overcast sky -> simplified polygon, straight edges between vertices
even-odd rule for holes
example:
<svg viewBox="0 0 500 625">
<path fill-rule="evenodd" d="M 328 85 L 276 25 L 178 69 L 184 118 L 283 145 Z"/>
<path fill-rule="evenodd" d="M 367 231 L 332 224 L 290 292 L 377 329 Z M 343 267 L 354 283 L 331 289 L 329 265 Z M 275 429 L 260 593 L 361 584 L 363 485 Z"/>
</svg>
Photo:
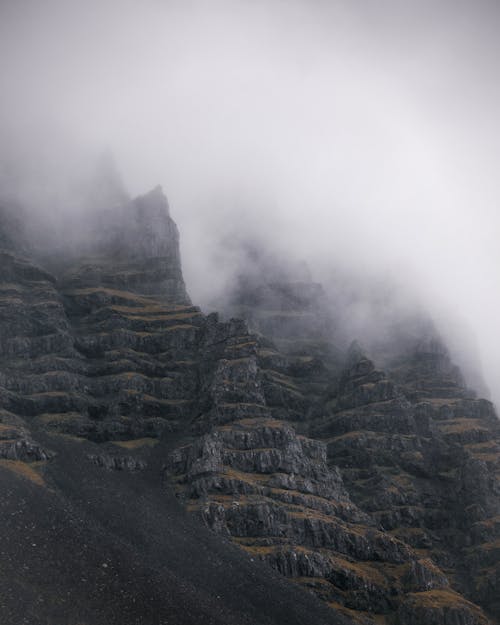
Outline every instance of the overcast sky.
<svg viewBox="0 0 500 625">
<path fill-rule="evenodd" d="M 26 165 L 26 184 L 39 189 L 44 178 L 49 198 L 57 197 L 57 189 L 101 149 L 110 149 L 130 193 L 139 194 L 161 182 L 181 231 L 186 279 L 194 300 L 204 300 L 225 278 L 212 270 L 220 238 L 236 229 L 256 234 L 272 246 L 307 260 L 319 278 L 336 265 L 371 275 L 390 273 L 420 293 L 443 326 L 451 313 L 472 327 L 477 335 L 486 377 L 497 401 L 500 397 L 500 292 L 498 287 L 500 218 L 498 165 L 500 161 L 499 16 L 498 2 L 401 0 L 209 0 L 0 0 L 0 136 L 3 155 L 16 153 Z"/>
</svg>

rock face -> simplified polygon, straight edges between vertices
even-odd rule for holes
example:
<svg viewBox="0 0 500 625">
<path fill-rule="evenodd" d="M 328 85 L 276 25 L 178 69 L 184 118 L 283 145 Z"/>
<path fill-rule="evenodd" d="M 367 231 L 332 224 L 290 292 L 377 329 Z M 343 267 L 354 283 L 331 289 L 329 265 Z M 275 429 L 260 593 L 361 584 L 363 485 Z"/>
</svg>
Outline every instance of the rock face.
<svg viewBox="0 0 500 625">
<path fill-rule="evenodd" d="M 313 589 L 330 604 L 365 622 L 481 622 L 497 622 L 499 617 L 494 579 L 498 573 L 498 555 L 494 548 L 499 508 L 498 455 L 499 423 L 492 405 L 469 390 L 437 334 L 425 334 L 391 358 L 389 369 L 383 372 L 355 342 L 343 357 L 331 344 L 333 324 L 316 324 L 313 319 L 324 318 L 314 287 L 301 289 L 302 298 L 291 299 L 295 284 L 267 282 L 251 290 L 253 278 L 234 292 L 230 310 L 238 307 L 258 334 L 257 353 L 261 384 L 271 426 L 257 419 L 229 424 L 210 433 L 211 446 L 185 448 L 172 457 L 168 469 L 175 475 L 180 494 L 215 530 L 230 536 L 244 548 L 261 557 L 284 574 Z M 302 457 L 301 445 L 284 444 L 282 436 L 269 443 L 268 427 L 291 429 L 299 440 L 317 449 L 313 466 L 322 473 L 313 480 Z M 478 527 L 493 529 L 482 538 L 474 538 Z M 279 317 L 285 313 L 295 321 L 289 326 Z M 326 464 L 317 446 L 320 441 L 326 450 Z M 205 457 L 218 458 L 215 465 L 204 464 Z M 194 453 L 198 463 L 190 465 Z M 302 300 L 311 295 L 309 305 Z"/>
<path fill-rule="evenodd" d="M 182 277 L 178 233 L 160 188 L 102 214 L 90 243 L 63 262 L 58 258 L 26 259 L 16 254 L 16 238 L 23 228 L 6 220 L 0 255 L 0 470 L 43 489 L 66 501 L 70 475 L 90 507 L 94 495 L 88 484 L 103 495 L 95 509 L 96 535 L 122 525 L 137 541 L 145 527 L 144 514 L 111 504 L 133 495 L 158 521 L 158 534 L 148 526 L 141 566 L 160 571 L 155 554 L 167 548 L 160 535 L 178 514 L 173 503 L 162 518 L 156 492 L 168 503 L 171 492 L 193 516 L 193 528 L 200 519 L 215 535 L 204 540 L 222 551 L 217 575 L 198 550 L 204 585 L 224 579 L 232 557 L 253 577 L 252 589 L 232 571 L 227 589 L 249 613 L 237 618 L 229 596 L 224 595 L 226 615 L 207 608 L 211 622 L 445 624 L 482 625 L 499 622 L 500 458 L 498 419 L 490 402 L 474 397 L 437 336 L 422 336 L 381 368 L 354 342 L 346 354 L 333 343 L 335 325 L 328 312 L 321 287 L 306 278 L 259 271 L 240 281 L 229 302 L 230 312 L 240 317 L 205 315 L 188 299 Z M 261 577 L 276 593 L 263 614 L 248 617 L 256 600 Z M 189 545 L 179 532 L 169 539 L 168 556 L 179 568 Z M 299 585 L 273 581 L 273 570 Z M 92 624 L 116 621 L 83 619 L 80 612 L 74 618 Z M 116 622 L 137 623 L 125 613 Z M 153 608 L 141 598 L 143 615 Z M 324 607 L 300 586 L 322 599 Z M 242 549 L 231 550 L 228 540 Z"/>
<path fill-rule="evenodd" d="M 190 304 L 183 279 L 179 248 L 179 233 L 176 225 L 170 216 L 167 200 L 159 186 L 147 194 L 96 216 L 90 235 L 90 243 L 82 246 L 84 252 L 90 257 L 86 260 L 80 256 L 76 259 L 75 267 L 64 276 L 65 287 L 96 286 L 115 288 L 157 298 L 173 304 Z"/>
</svg>

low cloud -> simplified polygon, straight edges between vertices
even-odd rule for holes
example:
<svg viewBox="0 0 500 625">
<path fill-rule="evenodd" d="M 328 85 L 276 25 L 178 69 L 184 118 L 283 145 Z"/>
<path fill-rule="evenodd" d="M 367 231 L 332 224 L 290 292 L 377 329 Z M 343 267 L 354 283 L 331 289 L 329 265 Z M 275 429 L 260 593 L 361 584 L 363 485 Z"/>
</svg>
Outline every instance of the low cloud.
<svg viewBox="0 0 500 625">
<path fill-rule="evenodd" d="M 450 2 L 344 1 L 146 0 L 34 1 L 3 0 L 0 9 L 0 78 L 1 196 L 16 197 L 56 224 L 63 214 L 83 212 L 105 201 L 90 194 L 99 153 L 111 151 L 129 194 L 137 195 L 161 183 L 169 197 L 172 213 L 180 228 L 186 279 L 194 300 L 206 303 L 221 293 L 237 265 L 238 253 L 226 241 L 240 237 L 258 240 L 280 256 L 306 260 L 315 278 L 328 282 L 332 272 L 358 276 L 371 285 L 395 280 L 407 300 L 421 302 L 460 352 L 460 337 L 468 333 L 450 326 L 471 328 L 478 346 L 486 379 L 497 402 L 500 398 L 500 354 L 498 269 L 500 222 L 497 165 L 499 161 L 498 10 L 494 2 Z"/>
</svg>

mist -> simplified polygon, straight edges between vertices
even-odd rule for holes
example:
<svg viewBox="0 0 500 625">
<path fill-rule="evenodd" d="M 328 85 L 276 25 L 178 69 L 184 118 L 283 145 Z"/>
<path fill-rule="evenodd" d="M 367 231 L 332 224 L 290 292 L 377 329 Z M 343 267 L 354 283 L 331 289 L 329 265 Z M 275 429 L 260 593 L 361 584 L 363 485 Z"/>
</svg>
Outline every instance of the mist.
<svg viewBox="0 0 500 625">
<path fill-rule="evenodd" d="M 93 203 L 88 193 L 101 153 L 110 152 L 129 195 L 137 195 L 161 183 L 169 199 L 171 212 L 180 229 L 185 279 L 193 301 L 206 306 L 215 301 L 238 267 L 238 254 L 222 242 L 243 235 L 293 261 L 306 261 L 315 279 L 328 283 L 332 275 L 359 276 L 369 285 L 397 283 L 401 299 L 426 307 L 457 353 L 470 353 L 469 343 L 476 343 L 486 381 L 496 402 L 500 401 L 500 293 L 498 287 L 500 216 L 497 165 L 500 161 L 499 10 L 495 2 L 307 1 L 100 0 L 74 1 L 1 0 L 0 11 L 0 148 L 2 196 L 15 197 L 55 224 L 62 214 L 89 212 Z"/>
</svg>

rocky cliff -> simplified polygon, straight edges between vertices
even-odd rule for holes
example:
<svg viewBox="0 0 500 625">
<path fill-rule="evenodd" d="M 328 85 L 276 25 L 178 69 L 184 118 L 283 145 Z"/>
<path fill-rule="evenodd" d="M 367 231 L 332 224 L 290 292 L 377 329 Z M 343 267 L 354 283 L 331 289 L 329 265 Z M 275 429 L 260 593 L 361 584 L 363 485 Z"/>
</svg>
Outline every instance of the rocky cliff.
<svg viewBox="0 0 500 625">
<path fill-rule="evenodd" d="M 384 361 L 384 371 L 354 342 L 346 353 L 335 344 L 335 326 L 321 288 L 307 277 L 257 272 L 240 279 L 224 306 L 231 315 L 205 315 L 189 301 L 182 276 L 178 233 L 160 188 L 101 213 L 90 240 L 77 249 L 50 254 L 29 249 L 18 212 L 0 211 L 0 477 L 5 488 L 1 514 L 6 538 L 0 572 L 0 599 L 6 623 L 291 623 L 481 624 L 500 622 L 500 482 L 499 423 L 492 405 L 469 390 L 437 334 L 425 335 Z"/>
</svg>

